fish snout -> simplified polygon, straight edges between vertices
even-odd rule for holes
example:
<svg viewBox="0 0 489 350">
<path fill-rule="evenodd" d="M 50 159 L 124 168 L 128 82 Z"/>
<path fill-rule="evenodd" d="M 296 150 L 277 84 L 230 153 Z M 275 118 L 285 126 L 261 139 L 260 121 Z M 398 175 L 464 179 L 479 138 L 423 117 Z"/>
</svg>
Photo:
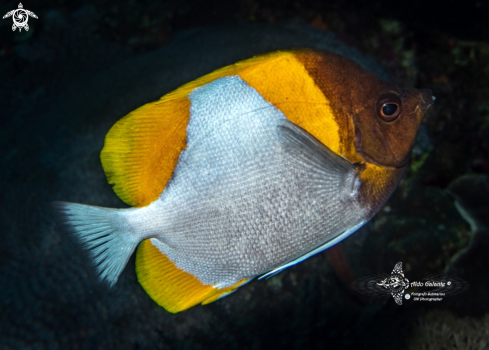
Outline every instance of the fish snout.
<svg viewBox="0 0 489 350">
<path fill-rule="evenodd" d="M 431 90 L 427 89 L 422 89 L 418 91 L 419 97 L 419 102 L 418 106 L 421 110 L 426 111 L 429 109 L 436 99 L 435 95 L 434 97 Z"/>
</svg>

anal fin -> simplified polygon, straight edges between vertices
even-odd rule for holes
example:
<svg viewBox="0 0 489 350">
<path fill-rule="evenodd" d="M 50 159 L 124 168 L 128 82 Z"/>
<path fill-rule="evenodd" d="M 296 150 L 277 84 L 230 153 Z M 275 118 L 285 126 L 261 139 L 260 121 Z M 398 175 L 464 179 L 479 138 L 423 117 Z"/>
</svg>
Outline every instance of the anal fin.
<svg viewBox="0 0 489 350">
<path fill-rule="evenodd" d="M 204 285 L 194 276 L 180 269 L 154 246 L 150 239 L 145 239 L 139 246 L 136 257 L 136 272 L 140 283 L 151 298 L 158 304 L 171 313 L 177 313 L 185 310 L 200 303 L 207 304 L 231 293 L 237 288 L 249 280 L 243 279 L 234 285 L 220 289 L 210 285 Z"/>
</svg>

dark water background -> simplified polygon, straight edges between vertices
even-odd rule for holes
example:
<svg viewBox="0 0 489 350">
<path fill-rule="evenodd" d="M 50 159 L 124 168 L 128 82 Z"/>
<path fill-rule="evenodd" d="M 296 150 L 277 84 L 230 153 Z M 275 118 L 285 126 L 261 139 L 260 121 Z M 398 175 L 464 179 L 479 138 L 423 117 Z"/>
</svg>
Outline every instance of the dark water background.
<svg viewBox="0 0 489 350">
<path fill-rule="evenodd" d="M 22 4 L 40 17 L 29 21 L 30 31 L 11 32 L 12 19 L 0 20 L 0 349 L 372 349 L 483 349 L 489 347 L 489 302 L 486 297 L 489 284 L 489 23 L 489 4 L 481 1 L 440 3 L 379 1 L 358 3 L 339 1 L 173 1 L 161 2 L 57 1 L 33 0 Z M 107 184 L 98 156 L 106 133 L 113 123 L 130 111 L 210 71 L 263 52 L 298 47 L 326 48 L 353 58 L 366 67 L 407 86 L 432 89 L 438 100 L 425 119 L 407 174 L 388 204 L 368 225 L 337 246 L 265 281 L 254 281 L 227 298 L 174 315 L 157 306 L 138 285 L 132 258 L 114 289 L 107 293 L 92 279 L 83 254 L 55 227 L 48 203 L 56 199 L 112 207 L 125 207 Z M 400 307 L 390 298 L 368 298 L 352 291 L 351 282 L 371 274 L 388 273 L 399 260 L 411 282 L 433 273 L 450 273 L 470 282 L 469 290 L 433 303 L 406 301 Z M 1 1 L 0 15 L 18 7 L 18 2 Z"/>
</svg>

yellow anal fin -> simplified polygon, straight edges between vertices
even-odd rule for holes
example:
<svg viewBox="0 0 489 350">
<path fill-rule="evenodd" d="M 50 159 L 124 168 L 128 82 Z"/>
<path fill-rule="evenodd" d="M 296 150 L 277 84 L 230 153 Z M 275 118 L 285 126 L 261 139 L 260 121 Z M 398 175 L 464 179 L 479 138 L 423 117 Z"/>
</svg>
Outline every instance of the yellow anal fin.
<svg viewBox="0 0 489 350">
<path fill-rule="evenodd" d="M 194 276 L 180 269 L 154 246 L 150 239 L 146 239 L 139 246 L 136 257 L 136 272 L 140 283 L 147 293 L 156 303 L 172 313 L 177 313 L 185 310 L 200 303 L 207 304 L 212 302 L 230 293 L 249 280 L 245 278 L 232 286 L 221 289 L 216 288 L 210 285 L 204 285 Z"/>
</svg>

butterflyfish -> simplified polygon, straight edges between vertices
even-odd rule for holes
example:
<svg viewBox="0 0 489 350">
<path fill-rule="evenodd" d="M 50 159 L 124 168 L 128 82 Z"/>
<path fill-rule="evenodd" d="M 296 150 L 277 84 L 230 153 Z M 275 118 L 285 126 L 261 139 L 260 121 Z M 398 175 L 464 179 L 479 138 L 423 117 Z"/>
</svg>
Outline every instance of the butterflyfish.
<svg viewBox="0 0 489 350">
<path fill-rule="evenodd" d="M 369 72 L 350 59 L 331 53 L 312 50 L 274 52 L 258 56 L 220 69 L 191 82 L 164 96 L 133 111 L 115 123 L 106 136 L 100 158 L 108 181 L 117 195 L 132 208 L 115 209 L 63 202 L 55 202 L 62 226 L 72 233 L 88 252 L 100 280 L 111 286 L 115 283 L 136 248 L 136 270 L 138 281 L 153 300 L 172 314 L 199 304 L 207 304 L 229 294 L 253 279 L 272 275 L 336 244 L 364 225 L 383 205 L 396 187 L 405 169 L 423 117 L 435 99 L 430 90 L 404 89 Z"/>
</svg>

